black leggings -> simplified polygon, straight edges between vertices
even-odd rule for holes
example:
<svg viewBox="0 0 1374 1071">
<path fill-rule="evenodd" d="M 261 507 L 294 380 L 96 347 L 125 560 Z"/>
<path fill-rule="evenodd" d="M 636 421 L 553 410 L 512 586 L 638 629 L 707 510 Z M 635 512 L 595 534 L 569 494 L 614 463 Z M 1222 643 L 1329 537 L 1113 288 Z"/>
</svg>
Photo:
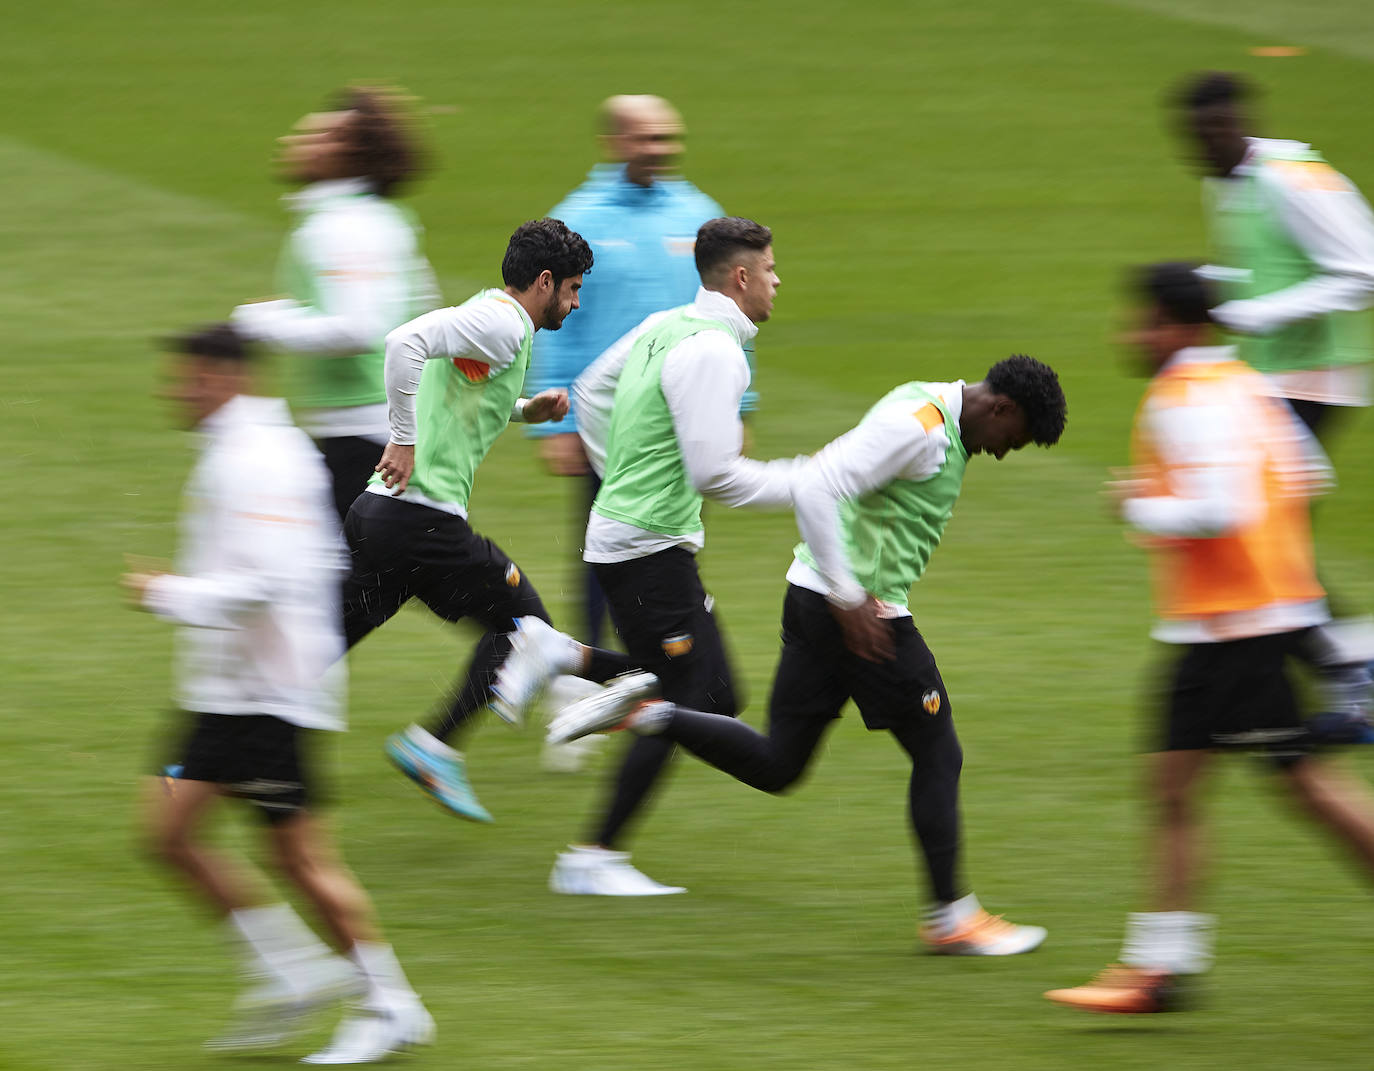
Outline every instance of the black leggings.
<svg viewBox="0 0 1374 1071">
<path fill-rule="evenodd" d="M 701 584 L 694 555 L 682 548 L 674 548 L 621 563 L 596 565 L 596 573 L 607 598 L 611 616 L 634 664 L 659 676 L 663 698 L 692 707 L 734 716 L 738 706 L 731 666 L 711 604 Z M 628 823 L 638 815 L 673 754 L 672 742 L 659 737 L 640 737 L 633 740 L 618 770 L 607 799 L 590 833 L 590 842 L 612 847 Z"/>
<path fill-rule="evenodd" d="M 510 651 L 509 634 L 517 617 L 532 616 L 551 621 L 538 593 L 523 572 L 494 543 L 473 531 L 463 518 L 427 507 L 377 494 L 360 494 L 345 519 L 345 531 L 353 566 L 344 588 L 344 627 L 349 649 L 396 613 L 412 596 L 420 599 L 438 616 L 452 623 L 470 617 L 486 630 L 476 647 L 469 667 L 431 732 L 443 741 L 464 730 L 490 700 L 497 669 Z M 631 661 L 618 653 L 593 650 L 591 664 L 583 675 L 600 683 L 632 667 Z"/>
<path fill-rule="evenodd" d="M 913 761 L 908 790 L 908 811 L 934 900 L 949 903 L 964 894 L 959 879 L 960 820 L 957 798 L 963 753 L 951 717 L 947 694 L 930 652 L 909 618 L 892 622 L 897 656 L 882 666 L 864 662 L 845 651 L 840 633 L 821 596 L 792 586 L 784 610 L 784 646 L 772 693 L 767 735 L 733 719 L 676 706 L 661 736 L 641 738 L 680 744 L 701 759 L 756 789 L 777 794 L 799 782 L 826 732 L 849 697 L 854 697 L 869 728 L 887 728 Z"/>
</svg>

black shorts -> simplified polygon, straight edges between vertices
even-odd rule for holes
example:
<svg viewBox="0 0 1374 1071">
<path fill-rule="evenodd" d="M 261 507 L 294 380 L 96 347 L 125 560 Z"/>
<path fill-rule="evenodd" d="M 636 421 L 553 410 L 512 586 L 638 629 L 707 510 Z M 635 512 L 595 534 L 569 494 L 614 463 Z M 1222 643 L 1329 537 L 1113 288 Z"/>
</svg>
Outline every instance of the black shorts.
<svg viewBox="0 0 1374 1071">
<path fill-rule="evenodd" d="M 879 664 L 859 658 L 847 649 L 839 626 L 822 594 L 789 584 L 783 610 L 783 648 L 769 708 L 773 716 L 836 718 L 850 697 L 855 701 L 866 727 L 871 730 L 914 728 L 942 732 L 950 727 L 952 719 L 951 701 L 933 655 L 909 616 L 888 621 L 894 640 L 895 658 Z"/>
<path fill-rule="evenodd" d="M 349 510 L 343 527 L 351 555 L 352 570 L 345 582 L 343 598 L 346 640 L 350 647 L 397 612 L 408 599 L 416 596 L 441 618 L 454 622 L 470 617 L 487 631 L 512 632 L 515 618 L 532 614 L 548 622 L 550 618 L 536 590 L 515 563 L 496 545 L 473 530 L 464 518 L 422 505 L 369 492 L 359 495 Z"/>
<path fill-rule="evenodd" d="M 317 801 L 318 793 L 308 763 L 306 739 L 314 733 L 274 716 L 179 712 L 179 716 L 191 723 L 168 767 L 180 767 L 176 775 L 182 780 L 211 782 L 222 787 L 224 794 L 249 802 L 267 822 L 274 824 L 290 819 Z"/>
<path fill-rule="evenodd" d="M 631 658 L 644 669 L 657 675 L 661 683 L 663 698 L 693 709 L 735 717 L 742 705 L 735 691 L 733 673 L 711 600 L 702 586 L 694 554 L 677 547 L 624 562 L 594 564 L 595 574 L 604 592 L 613 622 Z"/>
<path fill-rule="evenodd" d="M 1304 757 L 1309 751 L 1303 720 L 1285 665 L 1295 656 L 1308 629 L 1226 642 L 1196 644 L 1183 648 L 1167 678 L 1168 688 L 1164 701 L 1163 750 L 1246 749 L 1262 751 L 1286 763 Z"/>
</svg>

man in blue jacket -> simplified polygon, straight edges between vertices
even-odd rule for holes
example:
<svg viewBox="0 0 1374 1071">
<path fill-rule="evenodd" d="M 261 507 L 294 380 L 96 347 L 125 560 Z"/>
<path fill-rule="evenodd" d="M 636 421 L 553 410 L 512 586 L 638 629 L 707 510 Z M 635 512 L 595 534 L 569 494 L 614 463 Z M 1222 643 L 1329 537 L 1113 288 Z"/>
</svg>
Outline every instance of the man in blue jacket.
<svg viewBox="0 0 1374 1071">
<path fill-rule="evenodd" d="M 693 254 L 696 232 L 704 221 L 725 215 L 718 204 L 675 173 L 684 131 L 680 115 L 667 100 L 652 95 L 620 95 L 609 98 L 601 109 L 601 139 L 608 161 L 594 166 L 587 179 L 549 213 L 585 237 L 595 256 L 596 270 L 584 278 L 581 313 L 567 321 L 560 333 L 536 340 L 529 389 L 566 388 L 596 357 L 654 312 L 690 303 L 699 284 Z M 588 511 L 601 482 L 589 466 L 578 437 L 575 410 L 558 426 L 530 432 L 541 439 L 542 456 L 552 475 L 578 477 L 584 484 L 575 525 L 575 547 L 580 548 Z M 586 570 L 585 640 L 598 642 L 605 613 L 604 601 L 591 570 Z M 744 408 L 753 407 L 748 396 Z"/>
</svg>

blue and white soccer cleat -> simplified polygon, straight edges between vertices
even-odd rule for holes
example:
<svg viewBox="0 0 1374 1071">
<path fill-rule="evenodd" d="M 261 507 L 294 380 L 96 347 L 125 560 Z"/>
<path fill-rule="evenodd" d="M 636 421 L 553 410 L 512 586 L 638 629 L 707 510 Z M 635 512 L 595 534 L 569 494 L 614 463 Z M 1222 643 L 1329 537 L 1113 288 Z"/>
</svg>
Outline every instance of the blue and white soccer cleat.
<svg viewBox="0 0 1374 1071">
<path fill-rule="evenodd" d="M 417 725 L 411 725 L 406 731 L 389 736 L 386 745 L 386 754 L 393 764 L 444 808 L 459 816 L 473 821 L 491 823 L 493 818 L 477 799 L 467 779 L 462 755 L 441 742 Z"/>
</svg>

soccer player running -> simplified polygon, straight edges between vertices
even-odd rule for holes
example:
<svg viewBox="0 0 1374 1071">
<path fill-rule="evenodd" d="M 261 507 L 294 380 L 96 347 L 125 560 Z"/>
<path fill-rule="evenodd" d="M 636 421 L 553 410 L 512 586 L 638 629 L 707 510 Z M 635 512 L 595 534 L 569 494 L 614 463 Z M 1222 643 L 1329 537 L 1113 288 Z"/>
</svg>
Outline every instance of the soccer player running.
<svg viewBox="0 0 1374 1071">
<path fill-rule="evenodd" d="M 617 342 L 580 377 L 595 388 L 579 392 L 580 429 L 590 460 L 605 475 L 588 520 L 584 557 L 595 569 L 617 630 L 634 665 L 655 674 L 667 699 L 732 717 L 738 711 L 733 676 L 710 598 L 702 587 L 695 556 L 704 544 L 703 495 L 729 506 L 780 507 L 791 505 L 792 458 L 764 462 L 742 457 L 741 399 L 751 379 L 744 350 L 770 315 L 778 285 L 771 230 L 749 219 L 726 217 L 708 221 L 698 230 L 694 254 L 701 285 L 692 304 L 654 314 Z M 633 741 L 615 778 L 609 798 L 586 843 L 559 854 L 549 883 L 555 892 L 570 894 L 633 896 L 681 893 L 684 888 L 657 883 L 632 866 L 627 852 L 618 850 L 626 825 L 640 810 L 673 752 L 670 740 L 646 737 Z M 541 655 L 542 643 L 526 643 L 527 623 L 544 636 L 542 623 L 521 621 L 514 654 L 502 667 L 498 687 L 525 703 L 558 671 Z M 554 632 L 552 643 L 571 642 Z"/>
<path fill-rule="evenodd" d="M 969 457 L 985 452 L 998 460 L 1032 442 L 1049 447 L 1060 439 L 1066 420 L 1066 401 L 1053 369 L 1027 356 L 1013 356 L 994 365 L 981 382 L 910 382 L 892 390 L 870 409 L 858 426 L 819 451 L 793 479 L 797 523 L 804 540 L 796 548 L 782 614 L 783 647 L 771 695 L 766 736 L 740 722 L 672 701 L 648 674 L 632 674 L 564 710 L 549 728 L 555 740 L 624 727 L 641 739 L 680 746 L 760 791 L 781 792 L 801 779 L 825 733 L 851 697 L 869 730 L 888 730 L 910 757 L 909 812 L 933 898 L 920 935 L 933 952 L 967 955 L 1010 955 L 1034 950 L 1047 936 L 1042 927 L 1011 924 L 986 912 L 961 878 L 958 794 L 962 757 L 945 683 L 908 606 L 910 588 L 920 579 L 954 509 Z"/>
<path fill-rule="evenodd" d="M 307 1025 L 306 1014 L 326 1001 L 363 993 L 363 1002 L 343 1021 L 330 1045 L 304 1062 L 324 1064 L 371 1063 L 398 1049 L 431 1041 L 435 1026 L 379 932 L 368 896 L 338 858 L 326 828 L 315 817 L 317 787 L 309 759 L 318 732 L 343 730 L 344 646 L 338 616 L 339 584 L 347 561 L 330 500 L 328 474 L 310 440 L 292 424 L 284 401 L 251 395 L 253 375 L 243 342 L 225 325 L 190 334 L 174 343 L 168 393 L 201 436 L 201 456 L 189 480 L 178 571 L 134 571 L 123 580 L 135 604 L 179 625 L 178 702 L 184 727 L 176 778 L 159 778 L 152 789 L 146 831 L 155 856 L 176 870 L 241 940 L 246 972 L 256 983 L 237 1001 L 238 1022 L 210 1048 L 243 1050 L 276 1046 Z M 284 900 L 274 901 L 253 869 L 207 846 L 200 830 L 222 796 L 243 799 L 262 817 L 276 865 L 312 906 L 346 960 L 330 952 Z"/>
<path fill-rule="evenodd" d="M 503 289 L 483 289 L 461 306 L 435 310 L 397 328 L 387 336 L 385 371 L 391 437 L 371 481 L 348 512 L 344 527 L 353 565 L 344 590 L 345 634 L 350 649 L 414 596 L 451 623 L 470 617 L 486 630 L 450 703 L 430 730 L 414 724 L 387 740 L 390 759 L 448 811 L 477 822 L 493 820 L 470 788 L 462 755 L 446 743 L 493 700 L 494 671 L 510 651 L 515 618 L 542 625 L 549 617 L 534 586 L 500 548 L 474 531 L 467 521 L 468 505 L 478 467 L 507 423 L 560 420 L 569 407 L 565 390 L 548 390 L 528 399 L 520 397 L 536 330 L 557 330 L 578 303 L 578 290 L 594 259 L 584 240 L 556 219 L 523 223 L 511 237 L 502 264 Z M 555 671 L 604 681 L 630 665 L 622 655 L 585 648 L 546 627 L 541 652 Z M 519 716 L 497 698 L 493 707 L 510 721 Z"/>
<path fill-rule="evenodd" d="M 1151 379 L 1133 427 L 1133 475 L 1107 486 L 1116 509 L 1154 552 L 1158 616 L 1153 636 L 1177 651 L 1166 679 L 1158 735 L 1161 751 L 1151 758 L 1152 833 L 1150 910 L 1130 916 L 1119 963 L 1084 985 L 1045 994 L 1051 1001 L 1096 1012 L 1147 1013 L 1175 1010 L 1183 1004 L 1187 979 L 1206 970 L 1212 960 L 1213 918 L 1195 910 L 1204 860 L 1199 796 L 1205 774 L 1217 749 L 1255 747 L 1266 754 L 1281 784 L 1309 814 L 1346 844 L 1365 866 L 1374 870 L 1374 798 L 1361 782 L 1313 756 L 1285 664 L 1329 615 L 1313 566 L 1307 499 L 1328 472 L 1324 457 L 1306 429 L 1232 348 L 1209 346 L 1212 294 L 1191 265 L 1174 263 L 1151 266 L 1140 274 L 1141 322 L 1135 338 Z"/>
<path fill-rule="evenodd" d="M 320 447 L 331 474 L 335 507 L 341 521 L 369 480 L 388 437 L 386 397 L 383 380 L 384 338 L 389 330 L 439 304 L 434 275 L 420 248 L 422 231 L 416 217 L 396 199 L 422 169 L 422 153 L 405 119 L 399 92 L 373 87 L 351 87 L 341 92 L 330 110 L 307 114 L 281 142 L 279 165 L 285 180 L 305 186 L 285 199 L 300 219 L 285 243 L 279 263 L 279 286 L 290 298 L 240 305 L 230 319 L 241 336 L 294 356 L 299 367 L 298 419 Z"/>
<path fill-rule="evenodd" d="M 1219 282 L 1225 300 L 1212 310 L 1212 321 L 1234 334 L 1239 357 L 1265 376 L 1269 393 L 1286 400 L 1309 429 L 1328 447 L 1345 413 L 1370 403 L 1370 363 L 1374 353 L 1368 309 L 1374 302 L 1374 212 L 1354 185 L 1306 143 L 1250 136 L 1249 87 L 1235 75 L 1207 72 L 1190 77 L 1177 96 L 1182 132 L 1204 170 L 1203 189 L 1213 258 L 1205 273 Z M 1374 654 L 1374 631 L 1367 618 L 1346 617 L 1314 631 L 1305 642 L 1305 656 L 1322 671 L 1328 709 L 1318 723 L 1352 738 L 1374 737 L 1369 728 L 1370 678 L 1363 663 Z"/>
</svg>

